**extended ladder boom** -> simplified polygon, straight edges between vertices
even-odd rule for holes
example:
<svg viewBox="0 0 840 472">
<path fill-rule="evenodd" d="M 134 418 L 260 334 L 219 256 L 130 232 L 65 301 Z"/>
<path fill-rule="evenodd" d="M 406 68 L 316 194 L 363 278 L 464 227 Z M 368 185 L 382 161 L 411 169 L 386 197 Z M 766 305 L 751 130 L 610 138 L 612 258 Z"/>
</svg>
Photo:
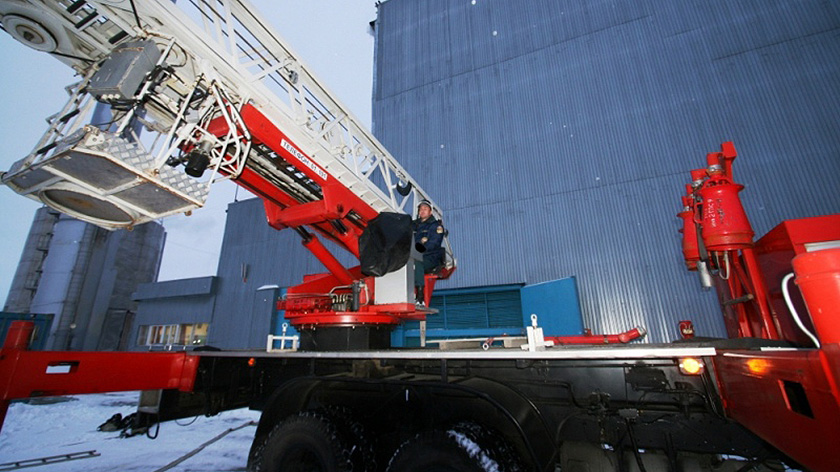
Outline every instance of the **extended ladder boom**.
<svg viewBox="0 0 840 472">
<path fill-rule="evenodd" d="M 19 41 L 51 54 L 71 66 L 85 78 L 70 90 L 72 99 L 64 109 L 50 120 L 51 127 L 31 155 L 19 162 L 4 176 L 2 181 L 20 193 L 107 228 L 127 227 L 203 205 L 210 182 L 222 178 L 242 178 L 246 187 L 276 205 L 272 226 L 283 227 L 309 223 L 347 247 L 346 224 L 363 227 L 366 221 L 380 212 L 410 212 L 419 200 L 431 198 L 344 105 L 330 93 L 245 0 L 177 2 L 156 0 L 137 2 L 0 2 L 4 28 Z M 332 203 L 338 198 L 355 200 L 350 209 L 330 207 L 320 222 L 308 211 L 282 212 L 294 206 L 317 201 Z M 199 179 L 182 177 L 166 167 L 180 156 L 182 164 L 193 150 L 197 168 L 207 167 L 213 175 Z M 110 104 L 115 114 L 113 124 L 105 130 L 87 129 L 94 107 L 91 99 Z M 58 153 L 66 160 L 82 154 L 97 155 L 96 164 L 72 166 L 56 162 Z M 282 134 L 276 143 L 252 137 L 257 127 Z M 130 135 L 140 122 L 158 138 L 131 139 Z M 97 211 L 86 215 L 79 197 L 94 202 Z M 345 220 L 338 225 L 324 223 L 338 214 Z M 121 174 L 112 182 L 103 181 L 103 174 Z M 127 90 L 126 85 L 139 80 L 138 90 Z"/>
<path fill-rule="evenodd" d="M 449 277 L 456 265 L 444 233 L 445 258 L 432 273 L 415 276 L 413 268 L 423 258 L 412 249 L 408 214 L 423 200 L 432 201 L 412 177 L 302 63 L 246 0 L 138 1 L 0 1 L 3 28 L 20 42 L 59 58 L 83 76 L 80 82 L 67 88 L 71 98 L 60 112 L 48 119 L 50 126 L 34 150 L 2 176 L 2 182 L 17 192 L 83 220 L 111 229 L 124 228 L 203 206 L 212 183 L 229 179 L 263 199 L 268 224 L 277 229 L 292 228 L 302 236 L 304 245 L 323 263 L 330 273 L 305 278 L 304 283 L 288 289 L 287 299 L 280 304 L 290 322 L 304 334 L 303 346 L 323 346 L 337 339 L 348 340 L 338 348 L 389 346 L 389 327 L 407 319 L 422 319 L 431 311 L 414 303 L 419 297 L 428 305 L 435 280 Z M 375 243 L 371 260 L 389 259 L 388 269 L 346 268 L 318 238 L 320 234 L 363 261 L 360 240 L 372 220 L 384 213 L 397 213 L 399 236 L 386 237 L 402 243 L 386 247 Z M 433 202 L 436 219 L 444 219 Z"/>
</svg>

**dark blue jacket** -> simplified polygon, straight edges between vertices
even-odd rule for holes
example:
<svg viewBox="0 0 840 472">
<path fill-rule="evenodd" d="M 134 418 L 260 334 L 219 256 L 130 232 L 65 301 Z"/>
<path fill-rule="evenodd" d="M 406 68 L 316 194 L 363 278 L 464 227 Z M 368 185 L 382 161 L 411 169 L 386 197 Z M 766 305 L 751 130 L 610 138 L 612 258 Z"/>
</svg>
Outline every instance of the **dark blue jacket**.
<svg viewBox="0 0 840 472">
<path fill-rule="evenodd" d="M 423 253 L 424 265 L 424 272 L 429 273 L 433 272 L 438 268 L 443 265 L 445 257 L 445 250 L 442 245 L 445 230 L 439 221 L 436 220 L 434 216 L 431 216 L 424 221 L 417 219 L 413 221 L 415 245 L 420 249 L 424 249 Z"/>
</svg>

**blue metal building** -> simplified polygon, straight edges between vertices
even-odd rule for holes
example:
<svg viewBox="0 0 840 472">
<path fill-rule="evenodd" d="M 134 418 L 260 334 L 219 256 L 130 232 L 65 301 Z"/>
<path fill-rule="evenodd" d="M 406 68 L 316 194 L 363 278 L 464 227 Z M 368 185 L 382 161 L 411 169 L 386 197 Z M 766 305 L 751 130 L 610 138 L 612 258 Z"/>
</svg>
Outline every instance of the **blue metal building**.
<svg viewBox="0 0 840 472">
<path fill-rule="evenodd" d="M 677 214 L 690 170 L 704 166 L 706 153 L 717 151 L 722 141 L 733 140 L 741 156 L 735 161 L 735 179 L 747 187 L 741 195 L 759 237 L 783 219 L 840 212 L 840 131 L 840 3 L 828 2 L 722 0 L 699 2 L 529 0 L 525 2 L 482 0 L 390 0 L 380 4 L 376 32 L 373 132 L 442 207 L 460 268 L 442 288 L 541 282 L 575 275 L 586 326 L 596 332 L 620 332 L 638 324 L 647 327 L 651 342 L 678 338 L 677 320 L 693 319 L 699 335 L 725 336 L 715 294 L 702 292 L 695 276 L 682 268 Z"/>
<path fill-rule="evenodd" d="M 231 203 L 228 208 L 224 237 L 216 276 L 153 283 L 141 285 L 133 295 L 139 303 L 135 324 L 132 329 L 130 350 L 194 348 L 205 345 L 228 349 L 265 347 L 268 333 L 278 333 L 278 313 L 275 304 L 282 288 L 300 283 L 304 274 L 324 272 L 324 268 L 301 244 L 301 238 L 293 231 L 277 231 L 267 225 L 261 199 L 252 199 Z M 335 252 L 347 264 L 352 264 L 352 255 Z M 334 248 L 329 241 L 324 241 L 329 247 Z"/>
</svg>

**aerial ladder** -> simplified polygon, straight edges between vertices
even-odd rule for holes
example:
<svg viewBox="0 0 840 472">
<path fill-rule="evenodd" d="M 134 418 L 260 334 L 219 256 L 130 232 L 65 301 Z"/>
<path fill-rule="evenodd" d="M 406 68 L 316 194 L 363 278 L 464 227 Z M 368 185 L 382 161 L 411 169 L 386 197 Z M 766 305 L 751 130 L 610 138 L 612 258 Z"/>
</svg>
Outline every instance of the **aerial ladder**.
<svg viewBox="0 0 840 472">
<path fill-rule="evenodd" d="M 341 102 L 327 90 L 246 0 L 42 1 L 0 1 L 3 29 L 21 43 L 52 55 L 74 69 L 82 80 L 67 87 L 70 99 L 60 111 L 48 119 L 49 127 L 32 152 L 2 175 L 2 183 L 19 193 L 77 218 L 114 231 L 203 207 L 212 184 L 229 179 L 263 200 L 268 224 L 278 230 L 290 228 L 301 235 L 303 244 L 327 269 L 329 273 L 306 277 L 303 284 L 290 288 L 279 306 L 303 336 L 304 345 L 338 348 L 386 347 L 389 328 L 405 320 L 424 320 L 435 281 L 449 277 L 457 265 L 445 236 L 446 263 L 435 273 L 422 276 L 424 304 L 415 304 L 413 263 L 421 257 L 410 242 L 410 214 L 423 199 L 431 202 L 436 219 L 444 220 L 438 205 Z M 360 259 L 384 260 L 387 267 L 346 267 L 322 239 Z M 398 234 L 376 225 L 384 217 L 397 222 Z"/>
</svg>

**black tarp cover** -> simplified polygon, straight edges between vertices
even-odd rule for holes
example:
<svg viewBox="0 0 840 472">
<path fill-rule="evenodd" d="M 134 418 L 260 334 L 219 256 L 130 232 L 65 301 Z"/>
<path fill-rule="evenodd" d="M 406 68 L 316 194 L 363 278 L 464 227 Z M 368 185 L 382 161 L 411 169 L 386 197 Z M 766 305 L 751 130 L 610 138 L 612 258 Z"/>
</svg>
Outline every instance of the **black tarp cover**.
<svg viewBox="0 0 840 472">
<path fill-rule="evenodd" d="M 412 221 L 409 215 L 398 213 L 384 212 L 370 221 L 359 239 L 360 258 L 361 272 L 367 276 L 381 276 L 399 269 L 405 266 L 409 259 L 412 239 Z"/>
</svg>

